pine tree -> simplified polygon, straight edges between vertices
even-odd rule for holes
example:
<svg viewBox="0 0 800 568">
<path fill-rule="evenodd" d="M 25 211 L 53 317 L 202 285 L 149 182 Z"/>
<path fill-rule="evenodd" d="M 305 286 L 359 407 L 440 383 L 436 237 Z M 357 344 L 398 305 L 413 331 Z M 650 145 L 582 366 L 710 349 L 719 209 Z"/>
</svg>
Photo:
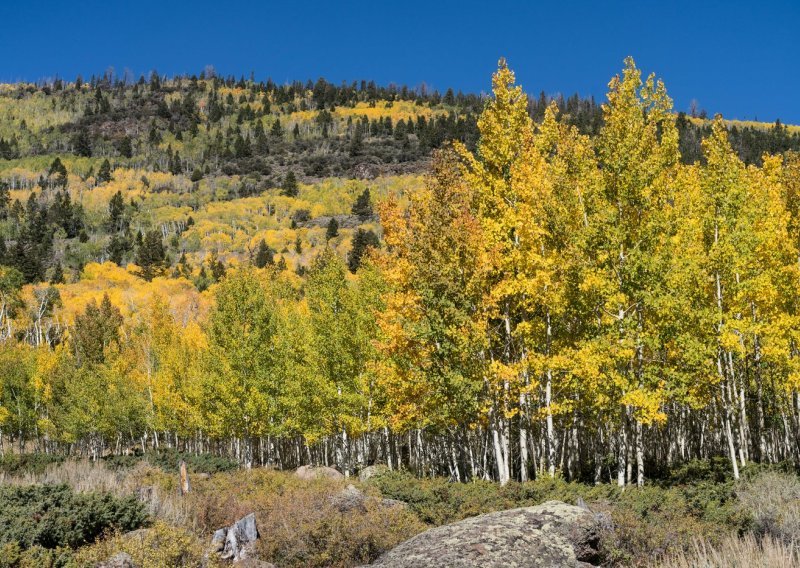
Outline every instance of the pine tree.
<svg viewBox="0 0 800 568">
<path fill-rule="evenodd" d="M 118 146 L 118 150 L 121 156 L 125 158 L 131 158 L 133 153 L 132 142 L 130 137 L 126 135 L 120 141 Z"/>
<path fill-rule="evenodd" d="M 163 245 L 160 231 L 156 230 L 151 230 L 146 233 L 136 251 L 135 264 L 140 267 L 139 276 L 150 282 L 154 277 L 161 275 L 166 267 L 166 254 Z"/>
<path fill-rule="evenodd" d="M 372 206 L 369 188 L 366 188 L 358 197 L 352 207 L 351 212 L 352 214 L 358 216 L 363 221 L 369 218 L 373 215 L 373 208 Z"/>
<path fill-rule="evenodd" d="M 52 271 L 51 276 L 49 282 L 54 285 L 57 284 L 63 284 L 65 280 L 62 266 L 60 262 L 56 262 L 56 263 Z"/>
<path fill-rule="evenodd" d="M 105 159 L 102 163 L 98 171 L 97 178 L 98 183 L 105 183 L 109 182 L 113 180 L 111 169 L 111 165 L 108 159 Z"/>
<path fill-rule="evenodd" d="M 329 240 L 338 236 L 338 232 L 339 226 L 336 218 L 331 218 L 327 226 L 326 231 L 326 240 Z"/>
<path fill-rule="evenodd" d="M 92 151 L 88 133 L 88 130 L 82 128 L 77 133 L 73 139 L 73 150 L 76 155 L 84 157 L 91 157 Z"/>
<path fill-rule="evenodd" d="M 356 124 L 353 131 L 350 142 L 349 149 L 349 156 L 354 157 L 361 155 L 363 151 L 363 134 L 360 126 Z"/>
<path fill-rule="evenodd" d="M 371 230 L 366 230 L 359 228 L 353 238 L 352 246 L 347 258 L 348 269 L 353 273 L 356 273 L 361 265 L 364 256 L 370 248 L 379 248 L 380 244 L 378 236 Z"/>
<path fill-rule="evenodd" d="M 253 264 L 258 268 L 265 268 L 266 266 L 274 264 L 274 258 L 272 249 L 267 244 L 265 240 L 261 239 L 258 246 Z"/>
<path fill-rule="evenodd" d="M 299 189 L 297 181 L 294 172 L 290 170 L 285 176 L 282 183 L 281 188 L 282 189 L 281 194 L 290 197 L 297 197 L 299 193 Z"/>
</svg>

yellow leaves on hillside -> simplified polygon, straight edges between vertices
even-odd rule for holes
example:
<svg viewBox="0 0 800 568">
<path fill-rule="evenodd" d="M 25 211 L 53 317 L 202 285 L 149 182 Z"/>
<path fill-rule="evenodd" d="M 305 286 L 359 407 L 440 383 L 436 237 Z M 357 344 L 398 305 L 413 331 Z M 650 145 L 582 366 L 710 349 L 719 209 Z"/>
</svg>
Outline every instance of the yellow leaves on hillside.
<svg viewBox="0 0 800 568">
<path fill-rule="evenodd" d="M 206 297 L 197 291 L 191 283 L 183 279 L 155 278 L 152 282 L 148 282 L 134 275 L 135 266 L 130 264 L 127 270 L 109 262 L 101 264 L 91 262 L 83 270 L 80 281 L 74 283 L 60 284 L 56 286 L 61 297 L 61 305 L 55 309 L 55 317 L 59 319 L 67 326 L 71 325 L 77 314 L 82 313 L 88 303 L 92 301 L 99 303 L 104 294 L 108 294 L 112 304 L 119 308 L 124 318 L 136 320 L 142 317 L 155 296 L 160 295 L 168 299 L 169 306 L 176 319 L 186 324 L 204 317 L 209 303 Z M 24 287 L 24 296 L 30 303 L 35 286 Z"/>
<path fill-rule="evenodd" d="M 348 118 L 356 119 L 366 116 L 370 121 L 388 117 L 396 124 L 400 120 L 407 122 L 412 119 L 415 123 L 418 117 L 423 117 L 427 120 L 437 115 L 446 115 L 448 111 L 444 109 L 432 109 L 426 106 L 418 105 L 410 101 L 393 101 L 390 106 L 384 103 L 379 103 L 373 106 L 365 102 L 360 102 L 353 106 L 338 106 L 331 114 L 334 119 L 341 122 L 346 122 Z M 298 111 L 290 114 L 289 122 L 309 122 L 315 120 L 318 115 L 318 111 Z"/>
</svg>

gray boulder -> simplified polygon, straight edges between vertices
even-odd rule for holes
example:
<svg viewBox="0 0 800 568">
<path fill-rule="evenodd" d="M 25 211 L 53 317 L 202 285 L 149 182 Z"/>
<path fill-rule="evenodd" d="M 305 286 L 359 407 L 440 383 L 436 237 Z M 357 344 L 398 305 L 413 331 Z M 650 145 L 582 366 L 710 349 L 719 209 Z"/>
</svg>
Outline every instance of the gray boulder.
<svg viewBox="0 0 800 568">
<path fill-rule="evenodd" d="M 363 468 L 359 473 L 359 480 L 363 482 L 375 477 L 382 475 L 390 471 L 387 465 L 381 464 L 377 464 Z"/>
<path fill-rule="evenodd" d="M 117 554 L 116 554 L 107 560 L 96 565 L 96 568 L 137 568 L 129 554 L 122 552 Z"/>
<path fill-rule="evenodd" d="M 364 493 L 351 484 L 337 494 L 331 497 L 331 503 L 341 512 L 345 512 L 354 510 L 365 511 L 366 509 L 365 504 L 367 497 Z"/>
<path fill-rule="evenodd" d="M 373 565 L 391 568 L 421 568 L 431 566 L 446 566 L 450 568 L 586 568 L 598 565 L 602 560 L 599 548 L 603 528 L 597 517 L 588 510 L 556 501 L 550 501 L 538 506 L 513 509 L 481 515 L 429 530 L 402 543 L 378 559 Z"/>
<path fill-rule="evenodd" d="M 344 479 L 344 475 L 335 469 L 325 466 L 316 466 L 306 465 L 298 468 L 295 472 L 295 476 L 301 479 L 310 480 L 320 478 L 324 478 L 337 480 Z"/>
<path fill-rule="evenodd" d="M 255 518 L 255 514 L 252 513 L 239 520 L 229 527 L 221 528 L 214 532 L 211 543 L 211 550 L 219 554 L 222 559 L 230 560 L 237 562 L 249 557 L 252 550 L 253 546 L 259 535 L 256 524 Z"/>
<path fill-rule="evenodd" d="M 368 500 L 378 503 L 382 508 L 403 507 L 408 507 L 405 502 L 392 499 L 384 498 L 377 499 L 373 497 L 369 497 L 350 483 L 347 487 L 337 494 L 333 495 L 330 499 L 331 503 L 341 512 L 346 512 L 356 510 L 363 512 L 366 511 L 366 505 Z"/>
</svg>

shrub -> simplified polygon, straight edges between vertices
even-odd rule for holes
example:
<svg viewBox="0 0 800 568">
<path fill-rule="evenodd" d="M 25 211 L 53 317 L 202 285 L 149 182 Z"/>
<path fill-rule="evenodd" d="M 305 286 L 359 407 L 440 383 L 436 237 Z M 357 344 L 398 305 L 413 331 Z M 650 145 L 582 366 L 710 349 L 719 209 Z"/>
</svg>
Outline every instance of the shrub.
<svg viewBox="0 0 800 568">
<path fill-rule="evenodd" d="M 326 479 L 302 480 L 289 473 L 260 469 L 252 469 L 217 475 L 197 482 L 189 494 L 180 499 L 194 515 L 190 522 L 199 534 L 210 534 L 213 530 L 230 524 L 249 513 L 255 513 L 258 530 L 266 537 L 259 540 L 256 551 L 259 558 L 287 567 L 350 566 L 368 563 L 385 551 L 427 528 L 408 507 L 383 507 L 378 498 L 372 495 L 366 499 L 364 508 L 344 512 L 337 509 L 332 497 L 344 489 L 346 482 Z M 173 483 L 172 476 L 163 483 Z"/>
<path fill-rule="evenodd" d="M 190 473 L 216 473 L 238 469 L 238 463 L 230 459 L 210 454 L 195 454 L 179 452 L 173 449 L 166 449 L 157 451 L 151 451 L 144 454 L 109 456 L 103 459 L 109 468 L 118 470 L 131 468 L 143 461 L 169 472 L 177 472 L 180 461 L 184 460 Z"/>
<path fill-rule="evenodd" d="M 15 454 L 7 453 L 0 456 L 0 473 L 8 475 L 41 474 L 51 465 L 62 463 L 66 459 L 62 456 L 50 454 L 33 453 L 27 454 Z"/>
<path fill-rule="evenodd" d="M 206 555 L 205 540 L 184 529 L 173 527 L 159 521 L 154 524 L 152 528 L 144 529 L 126 535 L 118 534 L 78 551 L 75 555 L 75 566 L 92 566 L 121 552 L 129 553 L 134 565 L 140 568 L 187 567 L 202 567 L 213 568 L 221 564 L 214 554 Z"/>
<path fill-rule="evenodd" d="M 60 547 L 55 549 L 48 549 L 40 546 L 36 546 L 23 550 L 19 543 L 13 542 L 0 546 L 0 568 L 59 568 L 66 567 L 71 568 L 75 565 L 73 560 L 74 552 L 72 549 Z"/>
<path fill-rule="evenodd" d="M 75 493 L 66 485 L 44 485 L 40 486 L 0 486 L 0 546 L 17 543 L 23 550 L 37 545 L 51 550 L 60 547 L 76 547 L 92 542 L 106 530 L 133 530 L 146 524 L 148 519 L 143 506 L 133 497 L 121 499 L 106 493 Z"/>
<path fill-rule="evenodd" d="M 788 543 L 800 541 L 800 479 L 795 475 L 771 471 L 763 471 L 752 478 L 744 481 L 735 489 L 741 510 L 752 518 L 753 528 L 757 535 L 770 537 Z"/>
</svg>

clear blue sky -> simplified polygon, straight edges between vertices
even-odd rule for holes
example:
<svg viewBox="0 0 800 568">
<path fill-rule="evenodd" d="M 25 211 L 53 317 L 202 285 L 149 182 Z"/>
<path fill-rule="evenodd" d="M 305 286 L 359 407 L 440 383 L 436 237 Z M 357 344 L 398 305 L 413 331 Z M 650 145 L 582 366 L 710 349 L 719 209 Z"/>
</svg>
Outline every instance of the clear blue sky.
<svg viewBox="0 0 800 568">
<path fill-rule="evenodd" d="M 120 73 L 129 68 L 137 77 L 155 68 L 162 74 L 197 73 L 210 63 L 222 74 L 247 75 L 253 71 L 258 79 L 270 77 L 278 81 L 324 77 L 330 81 L 373 79 L 382 84 L 392 82 L 478 92 L 487 89 L 498 57 L 505 56 L 528 93 L 604 95 L 608 79 L 620 70 L 625 55 L 632 54 L 641 68 L 663 77 L 678 110 L 688 110 L 692 98 L 711 113 L 722 112 L 726 117 L 800 123 L 800 0 L 687 2 L 577 0 L 540 2 L 419 0 L 322 2 L 312 1 L 193 0 L 86 1 L 0 0 L 0 81 L 99 75 L 110 66 Z"/>
</svg>

